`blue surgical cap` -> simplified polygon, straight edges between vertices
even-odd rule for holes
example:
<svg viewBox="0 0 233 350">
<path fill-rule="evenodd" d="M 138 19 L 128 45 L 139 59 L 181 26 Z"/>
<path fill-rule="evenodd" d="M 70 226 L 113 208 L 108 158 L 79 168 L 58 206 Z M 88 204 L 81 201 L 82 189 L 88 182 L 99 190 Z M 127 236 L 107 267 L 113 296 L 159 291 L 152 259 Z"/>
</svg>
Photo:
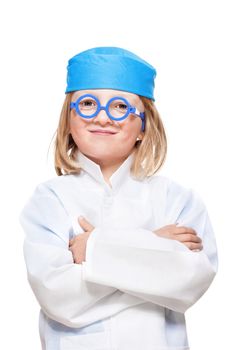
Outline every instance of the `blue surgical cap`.
<svg viewBox="0 0 233 350">
<path fill-rule="evenodd" d="M 110 89 L 121 90 L 129 92 L 149 98 L 155 101 L 153 94 L 154 88 L 154 80 L 156 76 L 156 69 L 144 60 L 130 51 L 117 47 L 96 47 L 82 52 L 69 59 L 67 69 L 67 85 L 65 93 L 66 93 L 78 90 L 95 89 Z"/>
</svg>

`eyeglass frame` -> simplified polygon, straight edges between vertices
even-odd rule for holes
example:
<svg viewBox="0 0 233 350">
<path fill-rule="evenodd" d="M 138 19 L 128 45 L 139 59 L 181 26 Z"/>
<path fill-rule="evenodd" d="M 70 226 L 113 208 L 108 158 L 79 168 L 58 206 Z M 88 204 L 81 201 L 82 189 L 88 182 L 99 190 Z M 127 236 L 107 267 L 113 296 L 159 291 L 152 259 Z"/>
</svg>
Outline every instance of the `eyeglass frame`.
<svg viewBox="0 0 233 350">
<path fill-rule="evenodd" d="M 144 112 L 140 112 L 135 106 L 130 105 L 130 104 L 126 98 L 119 96 L 115 96 L 109 99 L 106 105 L 105 106 L 101 105 L 99 99 L 95 96 L 91 94 L 84 94 L 79 97 L 76 101 L 72 101 L 70 104 L 70 109 L 76 108 L 75 109 L 77 114 L 83 117 L 84 118 L 89 119 L 94 117 L 98 115 L 98 114 L 101 110 L 105 110 L 106 113 L 111 120 L 115 120 L 117 121 L 122 120 L 127 118 L 129 114 L 133 114 L 141 118 L 142 122 L 142 130 L 140 131 L 144 131 L 145 127 L 145 114 Z M 108 108 L 112 101 L 116 100 L 120 99 L 124 101 L 128 108 L 126 113 L 123 117 L 119 118 L 112 117 L 108 110 Z M 97 105 L 97 109 L 92 115 L 88 116 L 83 114 L 79 109 L 78 105 L 81 99 L 85 98 L 83 97 L 90 97 L 94 99 L 96 101 Z"/>
</svg>

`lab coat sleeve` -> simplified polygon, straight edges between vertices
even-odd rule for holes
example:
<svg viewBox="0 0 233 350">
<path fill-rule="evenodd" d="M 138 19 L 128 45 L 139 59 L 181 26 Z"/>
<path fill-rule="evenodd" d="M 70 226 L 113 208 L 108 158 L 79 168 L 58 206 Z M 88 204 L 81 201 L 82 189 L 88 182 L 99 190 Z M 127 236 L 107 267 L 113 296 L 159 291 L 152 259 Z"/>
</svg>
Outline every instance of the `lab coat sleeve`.
<svg viewBox="0 0 233 350">
<path fill-rule="evenodd" d="M 192 190 L 184 190 L 174 185 L 169 191 L 167 199 L 167 206 L 164 225 L 178 223 L 183 226 L 192 227 L 203 240 L 204 249 L 199 252 L 193 252 L 182 243 L 175 240 L 159 237 L 151 231 L 142 228 L 132 229 L 116 229 L 96 228 L 89 240 L 84 265 L 84 279 L 98 283 L 115 287 L 130 294 L 175 311 L 184 312 L 191 306 L 203 295 L 210 285 L 217 271 L 217 250 L 213 230 L 206 207 L 198 194 Z"/>
<path fill-rule="evenodd" d="M 69 236 L 71 228 L 71 221 L 67 213 L 59 199 L 53 191 L 40 183 L 20 213 L 19 220 L 23 228 L 26 235 L 23 249 L 29 283 L 43 311 L 51 318 L 68 326 L 77 328 L 96 321 L 110 314 L 117 312 L 118 308 L 125 308 L 130 298 L 124 293 L 117 291 L 115 287 L 100 285 L 84 281 L 82 277 L 82 264 L 74 264 L 72 255 L 68 248 Z M 139 297 L 134 299 L 139 300 L 141 304 Z"/>
</svg>

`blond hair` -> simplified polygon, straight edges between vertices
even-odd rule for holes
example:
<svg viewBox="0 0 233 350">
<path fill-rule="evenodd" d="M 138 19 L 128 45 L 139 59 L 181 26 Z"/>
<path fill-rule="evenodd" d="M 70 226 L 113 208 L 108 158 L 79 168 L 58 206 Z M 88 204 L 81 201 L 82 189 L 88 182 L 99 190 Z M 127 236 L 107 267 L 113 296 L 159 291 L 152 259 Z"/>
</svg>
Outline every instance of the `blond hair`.
<svg viewBox="0 0 233 350">
<path fill-rule="evenodd" d="M 152 176 L 154 174 L 161 168 L 165 160 L 167 152 L 167 140 L 165 130 L 160 116 L 156 108 L 154 102 L 150 99 L 139 95 L 144 105 L 145 109 L 145 129 L 142 140 L 136 141 L 135 146 L 135 156 L 131 168 L 131 175 L 137 179 L 141 179 Z M 72 96 L 72 93 L 67 93 L 63 104 L 57 129 L 53 137 L 56 136 L 54 144 L 54 154 L 55 170 L 58 176 L 66 174 L 79 174 L 81 170 L 81 167 L 77 160 L 77 154 L 78 148 L 74 141 L 70 132 L 69 124 L 70 116 L 70 104 Z"/>
</svg>

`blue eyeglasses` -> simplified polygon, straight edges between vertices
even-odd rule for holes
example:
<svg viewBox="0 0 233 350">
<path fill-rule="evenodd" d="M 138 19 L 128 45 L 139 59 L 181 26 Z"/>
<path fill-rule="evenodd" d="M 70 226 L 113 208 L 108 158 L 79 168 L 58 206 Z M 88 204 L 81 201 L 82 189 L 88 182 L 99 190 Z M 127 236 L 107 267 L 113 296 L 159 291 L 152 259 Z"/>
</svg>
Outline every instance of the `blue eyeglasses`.
<svg viewBox="0 0 233 350">
<path fill-rule="evenodd" d="M 78 98 L 75 102 L 70 102 L 70 107 L 71 109 L 75 108 L 77 114 L 84 118 L 92 118 L 98 115 L 101 110 L 105 110 L 107 114 L 110 119 L 118 121 L 123 120 L 131 113 L 141 118 L 142 122 L 142 131 L 144 131 L 145 125 L 145 112 L 139 112 L 137 108 L 133 106 L 131 106 L 129 102 L 125 98 L 120 96 L 116 96 L 112 98 L 107 102 L 106 106 L 101 106 L 100 102 L 97 97 L 91 94 L 84 94 Z"/>
</svg>

